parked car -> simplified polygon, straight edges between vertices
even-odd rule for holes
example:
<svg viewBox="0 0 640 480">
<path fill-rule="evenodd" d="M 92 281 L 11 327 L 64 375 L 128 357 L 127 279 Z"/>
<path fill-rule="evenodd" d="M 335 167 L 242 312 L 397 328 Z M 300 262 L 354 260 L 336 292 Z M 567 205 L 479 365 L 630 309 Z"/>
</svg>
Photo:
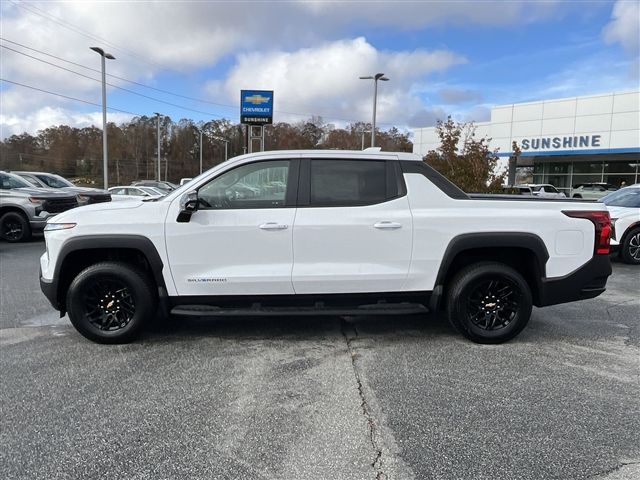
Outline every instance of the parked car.
<svg viewBox="0 0 640 480">
<path fill-rule="evenodd" d="M 52 189 L 36 188 L 30 185 L 27 181 L 16 175 L 0 171 L 0 238 L 10 242 L 18 242 L 28 240 L 34 232 L 40 232 L 44 229 L 47 219 L 67 210 L 78 206 L 76 195 L 68 192 Z"/>
<path fill-rule="evenodd" d="M 473 342 L 500 343 L 515 337 L 527 324 L 534 304 L 538 307 L 596 297 L 604 291 L 611 268 L 609 255 L 610 219 L 605 204 L 562 199 L 467 195 L 414 154 L 371 151 L 306 150 L 262 152 L 240 156 L 218 165 L 189 184 L 156 201 L 98 205 L 62 214 L 49 224 L 45 236 L 49 252 L 41 257 L 41 288 L 55 309 L 66 312 L 79 333 L 99 343 L 129 342 L 137 336 L 145 322 L 154 320 L 158 307 L 175 316 L 220 316 L 305 314 L 356 315 L 424 313 L 442 307 L 453 326 Z M 285 178 L 284 191 L 262 190 L 256 197 L 235 196 L 235 184 L 259 188 L 264 178 Z"/>
<path fill-rule="evenodd" d="M 601 200 L 607 207 L 610 213 L 612 224 L 611 245 L 613 251 L 619 255 L 624 262 L 631 264 L 640 264 L 640 184 L 622 188 L 605 196 Z"/>
<path fill-rule="evenodd" d="M 544 198 L 564 198 L 567 196 L 565 194 L 557 190 L 553 185 L 549 184 L 524 184 L 522 185 L 517 185 L 517 187 L 527 188 L 531 189 L 532 195 Z"/>
<path fill-rule="evenodd" d="M 13 171 L 13 173 L 21 177 L 34 186 L 37 187 L 60 189 L 77 195 L 79 205 L 84 205 L 111 201 L 111 196 L 108 191 L 102 189 L 79 187 L 75 185 L 66 179 L 58 175 L 49 173 L 40 172 Z"/>
<path fill-rule="evenodd" d="M 513 186 L 503 185 L 500 192 L 501 194 L 512 195 L 526 195 L 533 196 L 533 191 L 530 186 L 525 186 L 521 185 Z"/>
<path fill-rule="evenodd" d="M 163 181 L 147 180 L 138 181 L 132 182 L 131 186 L 138 186 L 153 187 L 158 189 L 166 193 L 168 193 L 174 190 L 180 186 L 174 184 L 170 182 Z"/>
<path fill-rule="evenodd" d="M 107 189 L 112 196 L 112 200 L 136 200 L 160 198 L 166 194 L 165 193 L 152 187 L 134 186 L 118 186 Z"/>
<path fill-rule="evenodd" d="M 611 184 L 598 182 L 592 183 L 575 184 L 571 194 L 572 198 L 595 200 L 599 200 L 613 191 L 617 191 L 617 187 Z"/>
</svg>

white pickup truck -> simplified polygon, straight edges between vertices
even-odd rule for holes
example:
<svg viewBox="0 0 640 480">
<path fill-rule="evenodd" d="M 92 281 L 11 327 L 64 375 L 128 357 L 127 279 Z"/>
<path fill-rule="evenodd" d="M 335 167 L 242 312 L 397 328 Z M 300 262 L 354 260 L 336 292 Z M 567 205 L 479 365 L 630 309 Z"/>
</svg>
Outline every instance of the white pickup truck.
<svg viewBox="0 0 640 480">
<path fill-rule="evenodd" d="M 100 343 L 119 343 L 134 340 L 145 323 L 162 312 L 177 316 L 408 314 L 444 309 L 449 320 L 465 337 L 480 343 L 499 343 L 513 338 L 527 325 L 533 305 L 538 307 L 594 297 L 602 293 L 611 270 L 609 255 L 610 219 L 604 204 L 514 196 L 467 195 L 413 154 L 370 151 L 273 151 L 240 156 L 220 164 L 164 197 L 152 201 L 118 202 L 81 207 L 52 218 L 45 229 L 46 253 L 40 258 L 40 287 L 55 308 L 68 316 L 81 335 Z"/>
</svg>

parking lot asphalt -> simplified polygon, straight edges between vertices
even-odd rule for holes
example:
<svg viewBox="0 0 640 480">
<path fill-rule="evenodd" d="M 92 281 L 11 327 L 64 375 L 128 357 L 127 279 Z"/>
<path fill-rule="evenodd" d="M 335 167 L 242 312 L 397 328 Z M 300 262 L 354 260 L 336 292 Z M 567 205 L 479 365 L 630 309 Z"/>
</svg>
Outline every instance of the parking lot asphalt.
<svg viewBox="0 0 640 480">
<path fill-rule="evenodd" d="M 37 269 L 44 242 L 37 240 L 24 244 L 0 244 L 0 477 L 15 479 L 176 479 L 327 479 L 640 479 L 640 268 L 615 262 L 607 291 L 596 299 L 534 310 L 530 324 L 517 339 L 499 346 L 482 346 L 468 342 L 454 332 L 444 320 L 434 316 L 188 320 L 163 321 L 150 326 L 141 341 L 125 346 L 102 346 L 87 341 L 53 311 L 38 289 Z"/>
</svg>

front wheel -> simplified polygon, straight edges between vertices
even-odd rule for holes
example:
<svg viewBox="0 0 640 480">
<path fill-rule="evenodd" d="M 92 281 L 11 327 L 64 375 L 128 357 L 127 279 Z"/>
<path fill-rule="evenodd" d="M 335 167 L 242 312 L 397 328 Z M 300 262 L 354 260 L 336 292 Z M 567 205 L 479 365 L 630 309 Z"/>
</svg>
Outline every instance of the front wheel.
<svg viewBox="0 0 640 480">
<path fill-rule="evenodd" d="M 464 268 L 455 275 L 449 285 L 447 297 L 447 316 L 452 325 L 466 337 L 474 342 L 488 344 L 502 343 L 513 338 L 523 330 L 530 319 L 532 308 L 532 297 L 530 288 L 524 278 L 514 269 L 504 264 L 496 262 L 480 262 Z"/>
<path fill-rule="evenodd" d="M 144 325 L 153 315 L 156 310 L 156 306 L 154 289 L 147 276 L 126 264 L 115 262 L 103 262 L 88 267 L 79 273 L 72 282 L 67 293 L 67 309 L 72 325 L 85 337 L 98 343 L 114 344 L 130 342 L 136 338 Z"/>
<path fill-rule="evenodd" d="M 31 231 L 29 223 L 23 214 L 16 212 L 8 212 L 0 217 L 0 236 L 5 240 L 12 243 L 17 242 L 26 241 L 31 238 Z"/>
<path fill-rule="evenodd" d="M 638 265 L 640 262 L 640 228 L 635 228 L 626 235 L 622 245 L 621 246 L 621 255 L 622 259 L 625 263 Z"/>
</svg>

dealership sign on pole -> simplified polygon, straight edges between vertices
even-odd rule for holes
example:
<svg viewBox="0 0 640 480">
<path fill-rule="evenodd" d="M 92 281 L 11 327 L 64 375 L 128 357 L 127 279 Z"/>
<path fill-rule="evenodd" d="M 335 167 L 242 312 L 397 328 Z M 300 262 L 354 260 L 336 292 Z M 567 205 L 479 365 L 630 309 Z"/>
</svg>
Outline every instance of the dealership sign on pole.
<svg viewBox="0 0 640 480">
<path fill-rule="evenodd" d="M 273 91 L 251 90 L 241 90 L 241 123 L 249 125 L 259 125 L 272 124 L 273 120 Z"/>
</svg>

